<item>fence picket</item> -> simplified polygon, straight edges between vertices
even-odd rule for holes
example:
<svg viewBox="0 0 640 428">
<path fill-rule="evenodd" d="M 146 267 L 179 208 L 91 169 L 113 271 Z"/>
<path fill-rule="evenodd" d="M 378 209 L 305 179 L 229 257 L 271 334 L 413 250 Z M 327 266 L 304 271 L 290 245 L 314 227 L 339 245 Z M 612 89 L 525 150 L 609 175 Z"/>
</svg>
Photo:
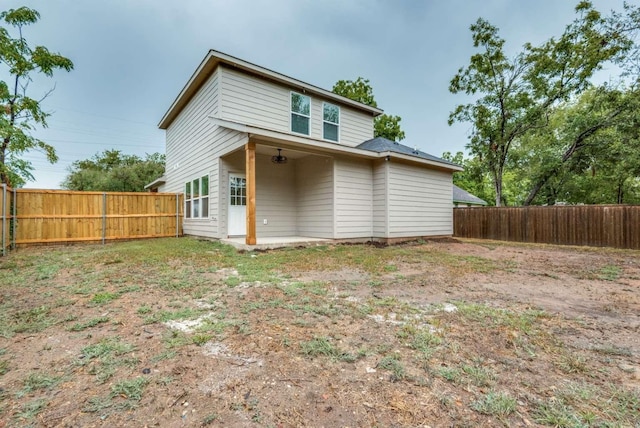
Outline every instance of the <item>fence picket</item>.
<svg viewBox="0 0 640 428">
<path fill-rule="evenodd" d="M 20 226 L 14 229 L 13 242 L 17 245 L 81 242 L 105 242 L 111 240 L 174 236 L 181 236 L 182 202 L 182 194 L 115 192 L 82 192 L 58 190 L 17 189 L 15 193 L 14 206 L 14 219 Z"/>
<path fill-rule="evenodd" d="M 636 249 L 640 249 L 640 206 L 616 205 L 594 205 L 588 206 L 503 207 L 454 208 L 454 236 L 459 237 L 568 245 L 581 245 Z"/>
</svg>

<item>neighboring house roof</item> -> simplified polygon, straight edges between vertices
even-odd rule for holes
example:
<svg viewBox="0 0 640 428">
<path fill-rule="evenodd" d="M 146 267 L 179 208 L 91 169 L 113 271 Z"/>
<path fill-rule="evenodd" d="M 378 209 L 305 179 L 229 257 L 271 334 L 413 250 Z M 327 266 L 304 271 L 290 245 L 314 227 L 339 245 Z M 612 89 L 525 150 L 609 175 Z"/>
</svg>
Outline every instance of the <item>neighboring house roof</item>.
<svg viewBox="0 0 640 428">
<path fill-rule="evenodd" d="M 144 189 L 153 189 L 158 187 L 161 185 L 166 183 L 166 179 L 165 175 L 162 175 L 162 176 L 150 183 L 144 186 Z"/>
<path fill-rule="evenodd" d="M 487 205 L 487 202 L 468 192 L 453 184 L 453 203 L 459 203 L 475 205 Z"/>
<path fill-rule="evenodd" d="M 454 163 L 418 150 L 391 140 L 381 137 L 377 137 L 366 141 L 357 146 L 356 148 L 372 151 L 379 153 L 386 152 L 393 152 L 421 158 L 440 163 L 457 167 L 461 167 Z"/>
<path fill-rule="evenodd" d="M 302 81 L 234 57 L 215 50 L 210 50 L 163 117 L 158 126 L 162 129 L 166 129 L 209 77 L 219 64 L 223 64 L 286 86 L 307 93 L 314 94 L 371 114 L 374 117 L 382 114 L 383 110 L 358 102 Z"/>
</svg>

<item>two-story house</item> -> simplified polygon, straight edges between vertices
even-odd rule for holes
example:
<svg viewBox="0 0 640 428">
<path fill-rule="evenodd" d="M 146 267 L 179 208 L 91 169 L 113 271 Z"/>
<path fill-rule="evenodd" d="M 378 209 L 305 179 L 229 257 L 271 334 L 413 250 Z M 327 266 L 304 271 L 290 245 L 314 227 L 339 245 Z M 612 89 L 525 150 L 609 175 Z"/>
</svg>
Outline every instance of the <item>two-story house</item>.
<svg viewBox="0 0 640 428">
<path fill-rule="evenodd" d="M 261 238 L 303 237 L 333 239 L 382 240 L 452 234 L 452 172 L 462 170 L 459 166 L 408 147 L 373 135 L 373 121 L 382 111 L 290 77 L 216 51 L 210 51 L 206 56 L 159 123 L 160 128 L 166 130 L 166 174 L 147 187 L 164 192 L 184 192 L 184 234 L 215 238 L 244 236 L 247 245 L 259 244 Z"/>
</svg>

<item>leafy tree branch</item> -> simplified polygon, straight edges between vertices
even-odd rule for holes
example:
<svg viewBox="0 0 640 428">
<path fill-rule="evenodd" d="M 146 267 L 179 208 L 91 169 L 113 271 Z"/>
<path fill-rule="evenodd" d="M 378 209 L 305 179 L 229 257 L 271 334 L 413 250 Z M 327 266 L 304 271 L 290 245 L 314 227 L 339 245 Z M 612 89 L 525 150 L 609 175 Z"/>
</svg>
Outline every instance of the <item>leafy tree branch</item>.
<svg viewBox="0 0 640 428">
<path fill-rule="evenodd" d="M 353 100 L 373 107 L 377 107 L 377 103 L 373 94 L 373 90 L 368 79 L 358 77 L 355 81 L 347 80 L 339 80 L 333 87 L 332 92 Z M 383 114 L 375 118 L 374 123 L 374 137 L 383 137 L 393 141 L 400 141 L 405 138 L 405 134 L 400 125 L 401 116 Z"/>
<path fill-rule="evenodd" d="M 0 67 L 4 68 L 10 78 L 5 81 L 0 79 L 0 182 L 19 187 L 33 178 L 31 172 L 33 168 L 30 162 L 24 159 L 23 155 L 32 150 L 41 151 L 52 164 L 58 160 L 54 147 L 30 135 L 38 126 L 46 128 L 49 115 L 41 107 L 41 103 L 52 91 L 48 91 L 40 100 L 29 97 L 26 92 L 34 74 L 42 74 L 51 78 L 56 70 L 70 71 L 74 68 L 71 60 L 42 46 L 31 48 L 23 36 L 23 27 L 34 24 L 40 19 L 40 14 L 35 10 L 26 7 L 0 12 Z M 17 32 L 17 36 L 11 36 L 10 28 Z"/>
</svg>

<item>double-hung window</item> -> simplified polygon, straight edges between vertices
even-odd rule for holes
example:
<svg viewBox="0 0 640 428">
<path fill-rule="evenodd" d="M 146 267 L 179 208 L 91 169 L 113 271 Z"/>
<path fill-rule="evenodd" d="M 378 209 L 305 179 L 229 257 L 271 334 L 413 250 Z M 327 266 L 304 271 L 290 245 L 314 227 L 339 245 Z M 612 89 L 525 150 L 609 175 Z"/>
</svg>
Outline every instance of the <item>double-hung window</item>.
<svg viewBox="0 0 640 428">
<path fill-rule="evenodd" d="M 306 135 L 310 135 L 310 97 L 302 94 L 291 92 L 291 131 L 294 132 Z"/>
<path fill-rule="evenodd" d="M 197 178 L 185 184 L 185 218 L 207 218 L 209 215 L 209 176 L 205 175 L 200 178 Z"/>
<path fill-rule="evenodd" d="M 338 142 L 339 140 L 340 107 L 326 102 L 323 105 L 323 139 Z"/>
</svg>

